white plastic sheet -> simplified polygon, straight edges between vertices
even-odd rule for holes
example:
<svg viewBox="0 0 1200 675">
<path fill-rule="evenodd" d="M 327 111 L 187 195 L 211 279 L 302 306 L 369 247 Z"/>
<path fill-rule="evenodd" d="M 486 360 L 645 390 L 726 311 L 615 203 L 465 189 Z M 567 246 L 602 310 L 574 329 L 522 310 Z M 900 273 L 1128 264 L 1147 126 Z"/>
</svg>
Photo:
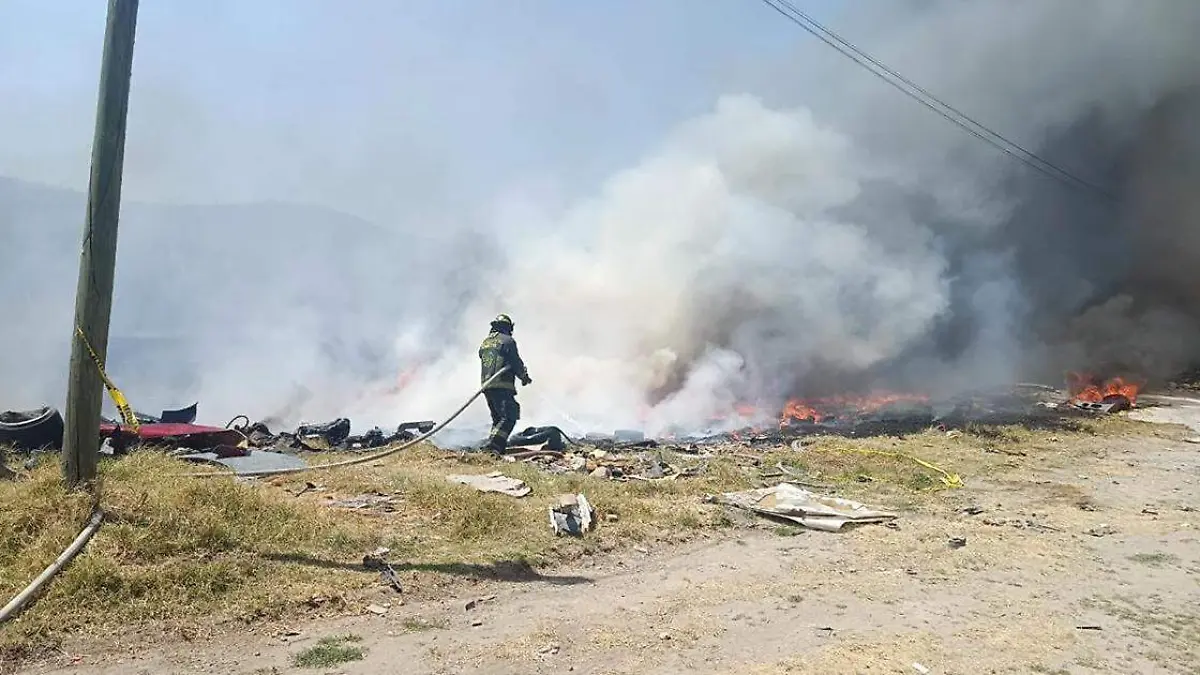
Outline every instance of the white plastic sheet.
<svg viewBox="0 0 1200 675">
<path fill-rule="evenodd" d="M 809 528 L 826 531 L 839 531 L 847 524 L 882 523 L 898 518 L 897 514 L 876 510 L 857 502 L 836 497 L 819 495 L 789 483 L 782 483 L 773 487 L 722 494 L 722 501 L 730 505 L 767 515 L 788 520 Z"/>
</svg>

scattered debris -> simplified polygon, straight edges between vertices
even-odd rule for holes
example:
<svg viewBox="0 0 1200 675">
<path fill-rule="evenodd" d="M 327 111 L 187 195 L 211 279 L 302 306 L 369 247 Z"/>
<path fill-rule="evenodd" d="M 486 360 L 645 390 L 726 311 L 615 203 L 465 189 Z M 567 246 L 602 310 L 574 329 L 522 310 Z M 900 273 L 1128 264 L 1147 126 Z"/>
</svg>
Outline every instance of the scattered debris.
<svg viewBox="0 0 1200 675">
<path fill-rule="evenodd" d="M 962 514 L 971 516 L 978 515 L 985 512 L 985 510 L 983 507 L 976 505 L 971 505 L 961 510 Z"/>
<path fill-rule="evenodd" d="M 1109 524 L 1101 524 L 1097 526 L 1084 531 L 1086 532 L 1084 533 L 1094 537 L 1103 537 L 1112 535 L 1117 533 L 1117 529 L 1113 526 Z"/>
<path fill-rule="evenodd" d="M 1018 529 L 1033 529 L 1054 532 L 1061 532 L 1061 529 L 1038 523 L 1030 519 L 1015 518 L 1005 519 L 1000 519 L 986 518 L 982 520 L 983 524 L 998 527 L 1003 526 L 1012 527 Z"/>
<path fill-rule="evenodd" d="M 1102 626 L 1096 625 L 1082 625 L 1080 626 L 1076 626 L 1077 631 L 1078 630 L 1095 631 L 1099 631 L 1103 630 Z"/>
<path fill-rule="evenodd" d="M 494 472 L 483 475 L 451 475 L 446 477 L 449 481 L 472 487 L 481 492 L 495 492 L 518 498 L 529 495 L 533 490 L 521 480 L 507 477 L 500 472 Z"/>
<path fill-rule="evenodd" d="M 365 494 L 349 498 L 331 501 L 327 506 L 356 510 L 371 508 L 380 507 L 385 511 L 394 511 L 394 497 L 377 493 L 374 494 Z"/>
<path fill-rule="evenodd" d="M 840 531 L 845 524 L 881 523 L 897 518 L 897 514 L 873 510 L 862 504 L 837 497 L 817 495 L 787 482 L 772 487 L 725 494 L 720 497 L 724 503 L 768 516 L 785 519 L 813 529 L 828 531 Z"/>
<path fill-rule="evenodd" d="M 311 482 L 306 482 L 304 486 L 298 492 L 292 493 L 294 497 L 299 497 L 311 491 L 316 491 L 320 489 L 317 485 Z"/>
<path fill-rule="evenodd" d="M 573 536 L 580 536 L 591 529 L 593 512 L 591 506 L 584 495 L 580 494 L 566 494 L 559 496 L 558 505 L 549 509 L 549 517 L 552 530 L 556 536 L 567 534 Z"/>
<path fill-rule="evenodd" d="M 776 468 L 781 474 L 789 476 L 792 479 L 785 482 L 815 489 L 826 490 L 834 490 L 833 486 L 825 484 L 807 481 L 799 479 L 804 477 L 785 466 L 782 462 L 776 463 Z"/>
<path fill-rule="evenodd" d="M 484 597 L 472 599 L 465 604 L 465 610 L 468 611 L 472 610 L 482 604 L 496 599 L 496 595 L 490 595 Z"/>
<path fill-rule="evenodd" d="M 948 543 L 950 548 L 955 549 L 962 548 L 967 545 L 967 539 L 964 537 L 954 537 L 949 539 Z"/>
<path fill-rule="evenodd" d="M 193 424 L 196 419 L 198 411 L 198 403 L 194 403 L 189 406 L 177 409 L 169 409 L 163 410 L 159 416 L 155 417 L 136 411 L 132 412 L 140 424 L 166 423 L 177 424 Z"/>
<path fill-rule="evenodd" d="M 543 655 L 554 655 L 558 654 L 561 649 L 559 643 L 550 643 L 538 649 L 538 654 Z"/>
<path fill-rule="evenodd" d="M 398 593 L 403 593 L 403 588 L 399 579 L 399 575 L 387 560 L 387 555 L 391 550 L 387 548 L 381 547 L 365 555 L 362 562 L 363 567 L 369 570 L 376 570 L 380 572 L 381 581 Z"/>
<path fill-rule="evenodd" d="M 351 428 L 351 421 L 347 418 L 339 418 L 330 422 L 320 423 L 301 424 L 296 430 L 295 435 L 303 439 L 321 439 L 331 446 L 338 446 L 350 436 Z"/>
<path fill-rule="evenodd" d="M 115 423 L 107 422 L 100 424 L 100 437 L 110 439 L 118 455 L 132 446 L 141 443 L 204 450 L 220 446 L 236 447 L 245 442 L 245 436 L 237 430 L 187 423 L 152 423 L 140 425 L 136 432 Z"/>
<path fill-rule="evenodd" d="M 508 443 L 509 448 L 537 446 L 552 452 L 561 452 L 566 449 L 568 442 L 568 437 L 561 429 L 551 426 L 544 427 L 529 427 L 511 436 Z"/>
<path fill-rule="evenodd" d="M 362 563 L 365 568 L 373 570 L 378 569 L 387 564 L 386 557 L 391 549 L 384 547 L 380 547 L 364 555 Z"/>
</svg>

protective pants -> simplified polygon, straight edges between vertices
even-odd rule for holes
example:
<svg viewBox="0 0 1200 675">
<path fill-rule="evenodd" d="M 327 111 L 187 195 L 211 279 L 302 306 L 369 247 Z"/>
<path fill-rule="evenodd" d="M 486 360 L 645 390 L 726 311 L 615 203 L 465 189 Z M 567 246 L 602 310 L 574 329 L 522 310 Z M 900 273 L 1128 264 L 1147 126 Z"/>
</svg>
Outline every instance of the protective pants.
<svg viewBox="0 0 1200 675">
<path fill-rule="evenodd" d="M 497 454 L 503 454 L 507 448 L 508 440 L 520 417 L 520 407 L 516 399 L 516 392 L 509 389 L 488 389 L 483 392 L 491 414 L 492 426 L 488 439 L 488 449 Z"/>
</svg>

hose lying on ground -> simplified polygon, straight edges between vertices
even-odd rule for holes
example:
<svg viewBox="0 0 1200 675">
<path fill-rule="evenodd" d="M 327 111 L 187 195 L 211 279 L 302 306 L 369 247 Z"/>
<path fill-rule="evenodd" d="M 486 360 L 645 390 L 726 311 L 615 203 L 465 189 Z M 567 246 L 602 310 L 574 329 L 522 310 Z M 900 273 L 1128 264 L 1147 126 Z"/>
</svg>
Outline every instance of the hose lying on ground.
<svg viewBox="0 0 1200 675">
<path fill-rule="evenodd" d="M 7 621 L 22 609 L 41 589 L 47 582 L 61 571 L 86 545 L 98 530 L 103 520 L 103 511 L 96 505 L 88 523 L 71 544 L 61 553 L 57 559 L 6 605 L 0 611 L 0 623 Z"/>
<path fill-rule="evenodd" d="M 508 371 L 507 366 L 488 379 L 451 415 L 428 432 L 398 446 L 370 455 L 337 462 L 294 468 L 254 471 L 238 473 L 218 472 L 200 472 L 179 474 L 175 476 L 200 478 L 215 477 L 257 477 L 296 474 L 311 471 L 329 469 L 366 463 L 378 460 L 404 450 L 428 439 L 446 426 L 464 412 L 471 403 L 482 394 L 486 388 Z"/>
</svg>

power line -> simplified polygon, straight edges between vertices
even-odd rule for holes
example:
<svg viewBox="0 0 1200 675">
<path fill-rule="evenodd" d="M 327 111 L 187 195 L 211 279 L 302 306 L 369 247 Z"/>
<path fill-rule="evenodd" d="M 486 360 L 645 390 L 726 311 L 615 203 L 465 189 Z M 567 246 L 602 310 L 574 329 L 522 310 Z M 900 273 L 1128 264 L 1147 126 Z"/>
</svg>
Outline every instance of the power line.
<svg viewBox="0 0 1200 675">
<path fill-rule="evenodd" d="M 896 89 L 982 141 L 1045 175 L 1075 187 L 1089 190 L 1111 200 L 1116 198 L 1107 189 L 1077 176 L 1030 151 L 973 119 L 860 49 L 797 8 L 787 0 L 761 0 L 767 5 L 821 41 Z"/>
</svg>

